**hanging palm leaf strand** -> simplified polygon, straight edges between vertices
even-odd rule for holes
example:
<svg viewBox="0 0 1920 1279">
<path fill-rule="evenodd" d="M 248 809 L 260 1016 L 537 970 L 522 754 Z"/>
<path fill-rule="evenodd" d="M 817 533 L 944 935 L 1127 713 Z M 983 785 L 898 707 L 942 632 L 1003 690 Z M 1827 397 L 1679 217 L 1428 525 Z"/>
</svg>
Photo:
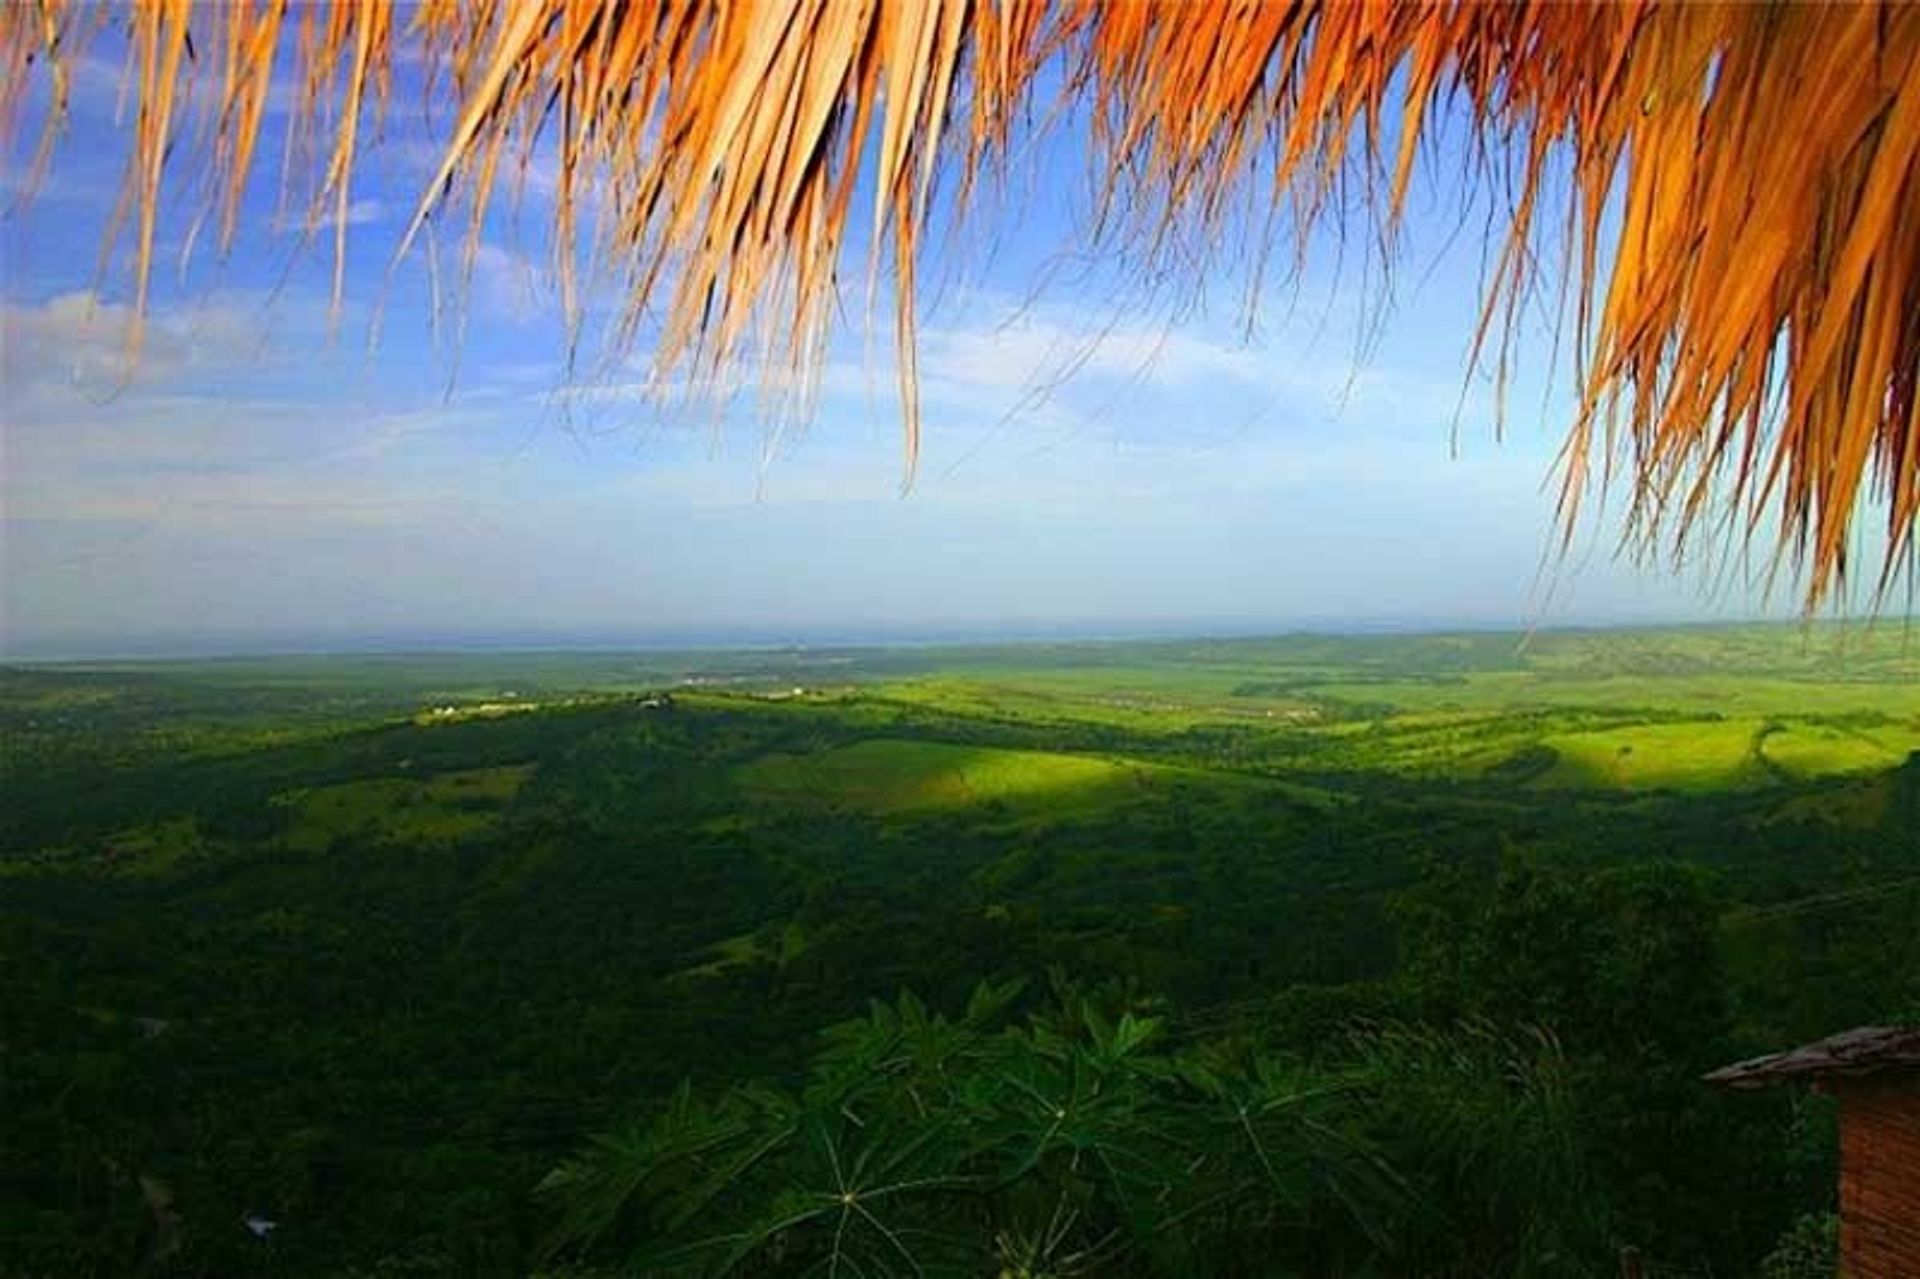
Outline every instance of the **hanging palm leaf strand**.
<svg viewBox="0 0 1920 1279">
<path fill-rule="evenodd" d="M 223 243 L 233 236 L 271 88 L 286 76 L 295 90 L 289 163 L 315 179 L 311 217 L 332 221 L 336 293 L 342 286 L 350 185 L 368 114 L 389 99 L 396 47 L 420 53 L 428 93 L 458 99 L 451 140 L 405 236 L 464 201 L 471 253 L 494 185 L 542 147 L 557 157 L 553 249 L 568 319 L 580 322 L 573 274 L 584 249 L 626 284 L 616 345 L 638 343 L 643 314 L 654 374 L 712 383 L 745 362 L 784 377 L 818 367 L 860 192 L 871 192 L 871 273 L 892 283 L 909 471 L 918 450 L 914 291 L 923 238 L 935 216 L 965 217 L 980 194 L 979 174 L 1050 113 L 1042 95 L 1082 104 L 1106 197 L 1099 226 L 1124 231 L 1126 248 L 1192 273 L 1207 260 L 1171 252 L 1184 229 L 1214 244 L 1238 193 L 1291 211 L 1294 234 L 1348 211 L 1338 196 L 1351 181 L 1389 244 L 1422 147 L 1446 118 L 1470 120 L 1484 165 L 1507 181 L 1509 221 L 1487 283 L 1480 340 L 1503 374 L 1520 302 L 1542 282 L 1568 288 L 1581 361 L 1579 406 L 1564 456 L 1562 516 L 1570 532 L 1582 498 L 1618 466 L 1630 487 L 1629 533 L 1643 552 L 1719 528 L 1749 542 L 1775 517 L 1784 561 L 1803 569 L 1811 609 L 1847 579 L 1850 542 L 1876 504 L 1885 510 L 1879 589 L 1914 558 L 1920 467 L 1920 5 L 1517 4 L 1134 0 L 526 0 L 512 4 L 425 0 L 403 21 L 385 0 L 330 5 L 43 0 L 0 7 L 0 121 L 15 127 L 31 100 L 51 136 L 70 100 L 74 62 L 103 23 L 125 27 L 136 116 L 125 194 L 110 235 L 131 234 L 136 299 L 144 306 L 162 176 L 196 90 L 212 97 L 206 166 Z"/>
</svg>

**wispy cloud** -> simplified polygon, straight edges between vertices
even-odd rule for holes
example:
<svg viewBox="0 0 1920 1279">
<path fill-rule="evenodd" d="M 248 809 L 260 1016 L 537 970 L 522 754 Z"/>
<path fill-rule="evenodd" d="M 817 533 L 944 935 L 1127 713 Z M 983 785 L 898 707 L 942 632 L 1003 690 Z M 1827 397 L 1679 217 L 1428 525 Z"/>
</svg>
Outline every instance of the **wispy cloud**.
<svg viewBox="0 0 1920 1279">
<path fill-rule="evenodd" d="M 329 203 L 313 209 L 300 216 L 281 216 L 274 224 L 274 229 L 281 233 L 316 234 L 338 226 L 340 219 L 339 211 Z M 369 226 L 388 220 L 390 209 L 384 200 L 373 198 L 363 198 L 350 201 L 345 212 L 345 224 L 350 227 Z"/>
<path fill-rule="evenodd" d="M 195 369 L 224 367 L 261 358 L 269 347 L 261 307 L 235 296 L 216 296 L 189 307 L 176 308 L 138 321 L 131 305 L 103 300 L 90 290 L 59 294 L 37 304 L 0 304 L 0 335 L 4 335 L 4 379 L 10 397 L 50 386 L 63 386 L 79 393 L 99 396 L 115 394 L 133 383 L 166 384 Z M 283 324 L 293 317 L 283 310 L 278 317 Z M 137 353 L 133 341 L 137 323 L 140 332 Z"/>
</svg>

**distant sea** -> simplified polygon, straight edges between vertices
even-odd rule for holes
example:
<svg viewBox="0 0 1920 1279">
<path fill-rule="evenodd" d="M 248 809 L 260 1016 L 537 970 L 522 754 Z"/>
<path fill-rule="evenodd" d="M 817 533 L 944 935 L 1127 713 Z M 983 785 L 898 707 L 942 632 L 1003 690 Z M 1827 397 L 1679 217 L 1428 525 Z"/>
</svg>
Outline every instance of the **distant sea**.
<svg viewBox="0 0 1920 1279">
<path fill-rule="evenodd" d="M 873 623 L 847 626 L 721 627 L 670 629 L 517 629 L 461 631 L 193 633 L 164 635 L 0 637 L 0 662 L 147 660 L 318 654 L 363 655 L 380 653 L 765 651 L 801 648 L 865 648 L 1209 638 L 1240 638 L 1297 633 L 1365 635 L 1588 629 L 1629 629 L 1741 625 L 1791 619 L 1649 617 L 1557 618 L 1544 627 L 1537 619 L 1386 617 L 1222 618 L 965 621 L 938 623 Z"/>
</svg>

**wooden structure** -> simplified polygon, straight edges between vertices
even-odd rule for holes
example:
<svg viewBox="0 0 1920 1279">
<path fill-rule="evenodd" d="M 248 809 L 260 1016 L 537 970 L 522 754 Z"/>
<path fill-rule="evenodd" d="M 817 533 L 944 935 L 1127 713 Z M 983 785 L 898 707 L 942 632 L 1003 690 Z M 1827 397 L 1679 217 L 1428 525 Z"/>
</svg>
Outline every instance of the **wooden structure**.
<svg viewBox="0 0 1920 1279">
<path fill-rule="evenodd" d="M 1920 1027 L 1863 1027 L 1792 1050 L 1731 1065 L 1707 1076 L 1707 1081 L 1735 1088 L 1753 1088 L 1781 1082 L 1805 1082 L 1838 1098 L 1840 1105 L 1840 1162 L 1841 1274 L 1848 1279 L 1913 1279 L 1920 1274 Z"/>
</svg>

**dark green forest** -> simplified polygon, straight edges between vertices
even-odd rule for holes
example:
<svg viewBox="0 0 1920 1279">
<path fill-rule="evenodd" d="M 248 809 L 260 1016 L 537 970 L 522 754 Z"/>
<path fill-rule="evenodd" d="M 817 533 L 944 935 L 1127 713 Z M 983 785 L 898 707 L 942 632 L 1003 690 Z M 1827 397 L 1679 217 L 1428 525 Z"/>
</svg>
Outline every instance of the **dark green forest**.
<svg viewBox="0 0 1920 1279">
<path fill-rule="evenodd" d="M 1700 1082 L 1715 1066 L 1860 1024 L 1920 1018 L 1920 660 L 1896 634 L 1736 627 L 1666 632 L 1253 640 L 720 654 L 506 654 L 10 667 L 0 683 L 0 1275 L 1615 1275 L 1628 1249 L 1655 1275 L 1759 1277 L 1830 1273 L 1834 1127 L 1829 1102 L 1795 1090 L 1729 1095 Z"/>
</svg>

